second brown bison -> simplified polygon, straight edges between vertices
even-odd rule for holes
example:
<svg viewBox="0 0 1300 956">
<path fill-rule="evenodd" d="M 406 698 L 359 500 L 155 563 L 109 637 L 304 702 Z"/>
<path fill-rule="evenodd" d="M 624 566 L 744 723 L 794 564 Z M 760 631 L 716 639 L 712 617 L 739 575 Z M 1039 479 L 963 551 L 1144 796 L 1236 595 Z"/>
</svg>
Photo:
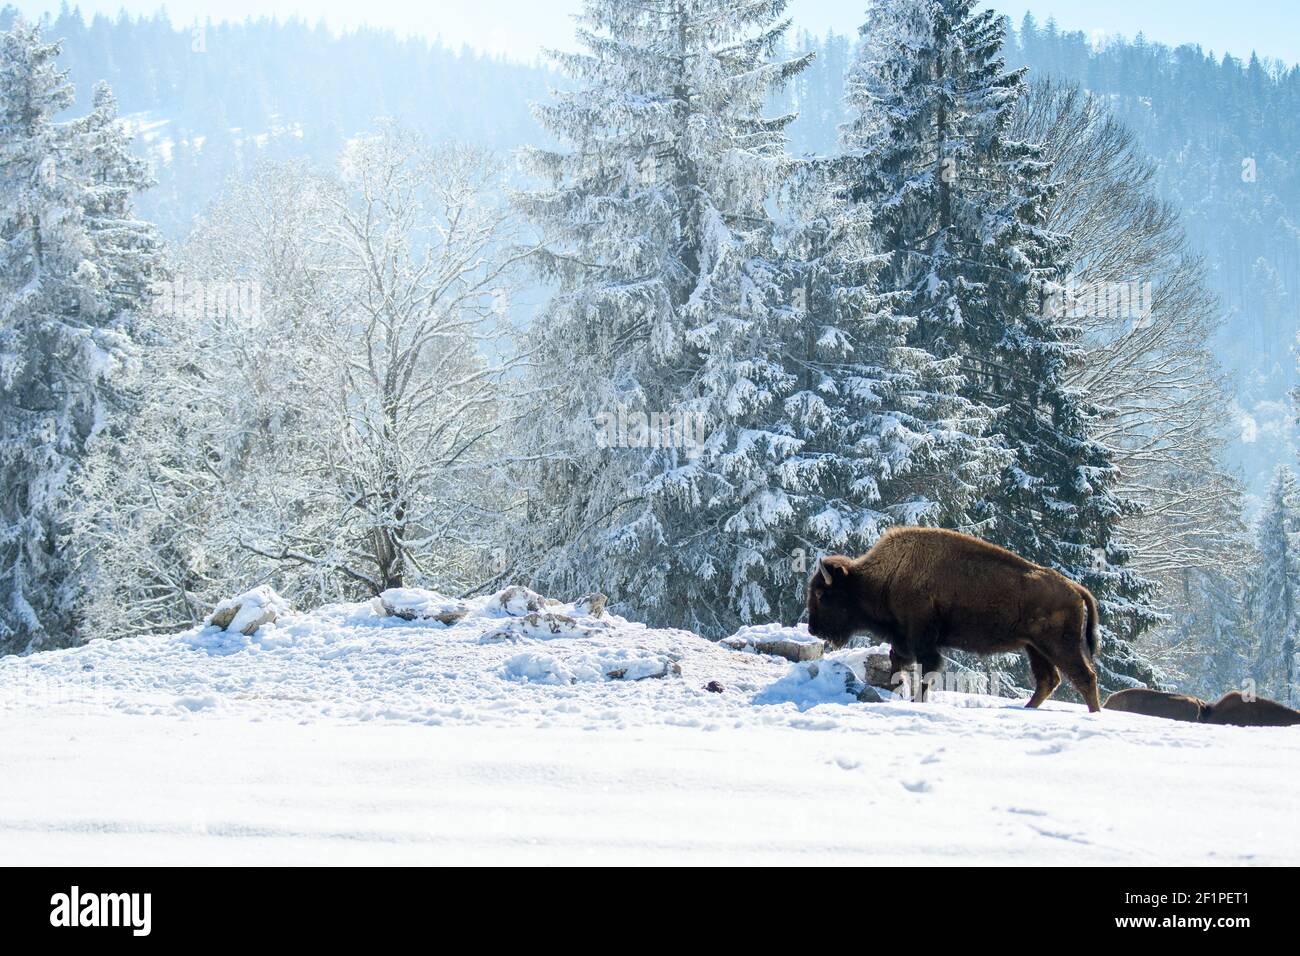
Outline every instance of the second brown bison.
<svg viewBox="0 0 1300 956">
<path fill-rule="evenodd" d="M 1266 698 L 1248 698 L 1238 691 L 1229 692 L 1212 704 L 1198 698 L 1143 688 L 1120 691 L 1111 695 L 1105 703 L 1105 709 L 1206 724 L 1240 726 L 1289 726 L 1300 725 L 1300 712 Z"/>
<path fill-rule="evenodd" d="M 1097 604 L 1090 591 L 1060 574 L 972 536 L 942 529 L 912 527 L 891 529 L 862 557 L 829 556 L 820 560 L 807 588 L 808 632 L 842 648 L 856 633 L 869 632 L 889 642 L 895 673 L 917 661 L 927 675 L 942 668 L 941 647 L 986 654 L 1024 649 L 1037 684 L 1027 706 L 1036 707 L 1057 689 L 1063 672 L 1093 711 L 1100 711 L 1097 677 L 1092 662 L 1099 652 Z"/>
<path fill-rule="evenodd" d="M 1142 688 L 1135 688 L 1117 692 L 1109 696 L 1105 704 L 1105 709 L 1139 714 L 1189 722 L 1201 722 L 1211 707 L 1207 702 L 1195 697 Z"/>
</svg>

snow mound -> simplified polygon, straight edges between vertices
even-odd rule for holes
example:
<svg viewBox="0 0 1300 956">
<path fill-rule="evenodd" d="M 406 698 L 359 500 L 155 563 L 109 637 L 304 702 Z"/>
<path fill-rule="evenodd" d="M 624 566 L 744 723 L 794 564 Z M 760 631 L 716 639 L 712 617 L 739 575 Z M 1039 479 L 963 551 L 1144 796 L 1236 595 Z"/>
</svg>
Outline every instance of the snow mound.
<svg viewBox="0 0 1300 956">
<path fill-rule="evenodd" d="M 599 678 L 594 672 L 583 670 L 575 671 L 552 655 L 540 652 L 531 651 L 518 654 L 508 660 L 502 665 L 501 673 L 505 678 L 521 682 L 551 685 L 564 685 L 576 683 L 581 680 L 594 680 Z"/>
<path fill-rule="evenodd" d="M 820 660 L 794 663 L 785 675 L 755 697 L 755 704 L 791 703 L 802 711 L 821 704 L 875 702 L 897 699 L 898 695 L 891 691 L 889 644 L 839 650 Z"/>
<path fill-rule="evenodd" d="M 196 697 L 192 696 L 179 697 L 175 702 L 175 706 L 188 711 L 195 712 L 207 709 L 212 709 L 219 706 L 219 701 L 215 696 L 210 694 Z"/>
<path fill-rule="evenodd" d="M 567 661 L 543 652 L 529 651 L 518 654 L 507 660 L 501 669 L 502 676 L 510 680 L 547 685 L 564 685 L 615 680 L 635 681 L 681 675 L 681 667 L 668 656 L 640 652 L 633 650 L 619 649 L 596 654 L 582 655 Z"/>
<path fill-rule="evenodd" d="M 755 697 L 756 704 L 792 703 L 801 711 L 825 703 L 855 704 L 865 685 L 852 668 L 839 661 L 823 660 L 793 664 L 785 675 Z"/>
</svg>

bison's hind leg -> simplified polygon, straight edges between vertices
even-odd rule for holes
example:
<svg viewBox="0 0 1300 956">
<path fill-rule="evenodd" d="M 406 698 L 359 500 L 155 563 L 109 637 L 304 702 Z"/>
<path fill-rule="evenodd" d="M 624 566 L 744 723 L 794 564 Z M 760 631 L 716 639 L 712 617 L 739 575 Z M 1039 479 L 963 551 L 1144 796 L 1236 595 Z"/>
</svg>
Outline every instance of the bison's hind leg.
<svg viewBox="0 0 1300 956">
<path fill-rule="evenodd" d="M 1097 676 L 1088 651 L 1087 633 L 1088 613 L 1084 604 L 1080 601 L 1074 613 L 1070 615 L 1060 639 L 1059 650 L 1054 648 L 1053 660 L 1082 697 L 1091 712 L 1099 712 L 1101 708 Z"/>
<path fill-rule="evenodd" d="M 1035 708 L 1052 695 L 1061 682 L 1061 675 L 1057 668 L 1047 657 L 1030 645 L 1026 645 L 1025 650 L 1030 662 L 1031 669 L 1036 681 L 1036 689 L 1026 705 L 1027 708 Z"/>
<path fill-rule="evenodd" d="M 1062 670 L 1075 688 L 1083 698 L 1091 712 L 1099 712 L 1101 708 L 1099 696 L 1099 687 L 1096 673 L 1090 661 L 1081 652 L 1075 660 L 1059 662 Z"/>
</svg>

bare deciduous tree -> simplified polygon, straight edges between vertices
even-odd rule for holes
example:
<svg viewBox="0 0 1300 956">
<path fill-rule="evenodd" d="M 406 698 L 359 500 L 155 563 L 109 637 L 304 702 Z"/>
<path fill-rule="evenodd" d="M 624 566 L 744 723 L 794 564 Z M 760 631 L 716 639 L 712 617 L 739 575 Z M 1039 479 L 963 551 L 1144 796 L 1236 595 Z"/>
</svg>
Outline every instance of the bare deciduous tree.
<svg viewBox="0 0 1300 956">
<path fill-rule="evenodd" d="M 315 173 L 299 164 L 260 166 L 214 205 L 183 251 L 176 287 L 154 319 L 139 389 L 140 415 L 123 442 L 101 449 L 86 487 L 85 541 L 105 565 L 104 583 L 85 610 L 93 625 L 128 634 L 198 621 L 218 597 L 266 580 L 295 600 L 360 596 L 411 583 L 459 592 L 481 581 L 485 534 L 508 499 L 496 482 L 504 427 L 502 384 L 515 364 L 508 319 L 516 266 L 529 254 L 499 187 L 499 165 L 488 153 L 462 146 L 430 148 L 395 127 L 351 143 L 337 177 Z"/>
<path fill-rule="evenodd" d="M 321 295 L 326 314 L 314 324 L 311 343 L 317 356 L 315 399 L 303 415 L 316 423 L 298 438 L 298 455 L 311 480 L 291 507 L 305 517 L 244 539 L 247 546 L 268 557 L 299 564 L 322 564 L 375 592 L 417 581 L 464 588 L 494 504 L 484 479 L 501 426 L 500 386 L 512 363 L 505 358 L 503 306 L 509 299 L 514 270 L 529 251 L 520 245 L 511 211 L 499 198 L 497 164 L 487 153 L 461 145 L 430 149 L 396 127 L 385 127 L 376 135 L 352 142 L 344 156 L 342 175 L 325 196 L 315 288 Z"/>
<path fill-rule="evenodd" d="M 1205 286 L 1202 262 L 1190 251 L 1175 209 L 1155 196 L 1155 167 L 1136 145 L 1132 132 L 1111 117 L 1103 104 L 1077 88 L 1042 81 L 1034 85 L 1016 113 L 1017 136 L 1044 143 L 1054 166 L 1052 179 L 1057 191 L 1048 228 L 1071 235 L 1076 256 L 1071 273 L 1077 295 L 1060 303 L 1084 332 L 1087 358 L 1071 372 L 1071 385 L 1104 410 L 1096 437 L 1112 449 L 1123 476 L 1122 492 L 1143 507 L 1128 529 L 1139 570 L 1158 577 L 1188 568 L 1223 568 L 1225 539 L 1240 531 L 1240 491 L 1221 461 L 1230 404 L 1225 382 L 1207 342 L 1220 320 L 1218 302 Z"/>
<path fill-rule="evenodd" d="M 1247 556 L 1240 484 L 1222 462 L 1232 401 L 1208 340 L 1220 321 L 1219 303 L 1206 287 L 1202 263 L 1189 247 L 1175 209 L 1156 195 L 1154 164 L 1136 144 L 1132 131 L 1111 117 L 1104 104 L 1078 88 L 1041 81 L 1033 85 L 1015 115 L 1016 137 L 1043 143 L 1054 166 L 1052 178 L 1056 191 L 1048 228 L 1071 236 L 1075 255 L 1071 285 L 1056 303 L 1083 331 L 1087 357 L 1071 371 L 1070 384 L 1100 409 L 1095 436 L 1110 448 L 1121 473 L 1120 493 L 1141 507 L 1124 525 L 1124 540 L 1133 549 L 1135 570 L 1161 583 L 1160 599 L 1173 625 L 1153 636 L 1151 653 L 1170 674 L 1198 668 L 1204 649 L 1171 639 L 1191 613 L 1187 574 L 1239 575 Z"/>
</svg>

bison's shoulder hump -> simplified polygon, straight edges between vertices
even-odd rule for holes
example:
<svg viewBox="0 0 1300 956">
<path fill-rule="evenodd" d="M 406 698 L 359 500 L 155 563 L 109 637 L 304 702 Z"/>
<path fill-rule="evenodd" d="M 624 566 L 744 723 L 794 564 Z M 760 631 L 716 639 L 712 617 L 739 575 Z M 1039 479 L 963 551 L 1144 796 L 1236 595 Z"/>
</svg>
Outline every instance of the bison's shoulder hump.
<svg viewBox="0 0 1300 956">
<path fill-rule="evenodd" d="M 964 533 L 947 529 L 909 526 L 890 529 L 877 545 L 877 549 L 888 550 L 902 547 L 930 553 L 940 552 L 957 559 L 1002 564 L 1024 571 L 1037 570 L 1039 566 L 1002 547 Z"/>
</svg>

